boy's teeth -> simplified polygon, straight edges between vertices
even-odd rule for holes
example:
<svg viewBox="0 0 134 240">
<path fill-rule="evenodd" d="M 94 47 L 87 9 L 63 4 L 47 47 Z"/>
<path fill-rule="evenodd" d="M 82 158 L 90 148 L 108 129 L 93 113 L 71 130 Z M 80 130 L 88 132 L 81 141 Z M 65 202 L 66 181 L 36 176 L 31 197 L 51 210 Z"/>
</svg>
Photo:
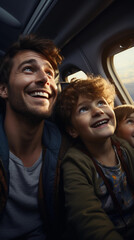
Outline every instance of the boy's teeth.
<svg viewBox="0 0 134 240">
<path fill-rule="evenodd" d="M 108 120 L 104 120 L 102 121 L 101 121 L 95 124 L 94 127 L 96 127 L 100 125 L 104 124 L 108 122 Z"/>
</svg>

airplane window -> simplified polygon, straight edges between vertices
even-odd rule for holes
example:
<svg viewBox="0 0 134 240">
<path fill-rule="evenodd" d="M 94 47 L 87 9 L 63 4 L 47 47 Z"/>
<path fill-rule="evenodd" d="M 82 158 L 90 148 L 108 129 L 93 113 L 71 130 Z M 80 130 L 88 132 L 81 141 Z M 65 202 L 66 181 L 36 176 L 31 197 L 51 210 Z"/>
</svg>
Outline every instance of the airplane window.
<svg viewBox="0 0 134 240">
<path fill-rule="evenodd" d="M 114 67 L 118 75 L 118 76 L 123 83 L 127 89 L 129 93 L 133 100 L 134 100 L 134 47 L 132 47 L 128 49 L 117 54 L 115 54 L 113 59 Z"/>
</svg>

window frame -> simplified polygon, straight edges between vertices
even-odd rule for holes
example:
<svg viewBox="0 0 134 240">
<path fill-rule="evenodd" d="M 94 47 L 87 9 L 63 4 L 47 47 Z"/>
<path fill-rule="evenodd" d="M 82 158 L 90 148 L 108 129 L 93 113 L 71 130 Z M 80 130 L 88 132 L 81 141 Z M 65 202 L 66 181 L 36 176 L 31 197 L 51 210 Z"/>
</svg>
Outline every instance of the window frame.
<svg viewBox="0 0 134 240">
<path fill-rule="evenodd" d="M 125 36 L 121 39 L 117 39 L 112 42 L 114 43 L 109 44 L 104 50 L 102 56 L 102 65 L 107 78 L 115 85 L 117 96 L 121 103 L 122 104 L 134 104 L 134 102 L 127 89 L 121 80 L 117 72 L 116 71 L 114 64 L 114 60 L 113 60 L 115 55 L 130 48 L 134 46 L 134 34 L 130 34 Z"/>
<path fill-rule="evenodd" d="M 107 69 L 110 75 L 110 79 L 111 78 L 113 79 L 113 83 L 114 83 L 117 90 L 117 94 L 119 98 L 122 103 L 130 104 L 134 104 L 134 102 L 127 89 L 121 80 L 119 76 L 116 71 L 114 64 L 113 57 L 114 59 L 114 55 L 107 58 Z"/>
</svg>

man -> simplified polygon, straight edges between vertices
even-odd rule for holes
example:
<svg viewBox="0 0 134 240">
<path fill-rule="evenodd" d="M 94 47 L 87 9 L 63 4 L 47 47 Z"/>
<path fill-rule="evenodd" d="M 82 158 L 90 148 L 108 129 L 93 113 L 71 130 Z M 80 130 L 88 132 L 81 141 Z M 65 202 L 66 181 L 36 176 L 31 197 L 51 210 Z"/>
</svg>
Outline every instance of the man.
<svg viewBox="0 0 134 240">
<path fill-rule="evenodd" d="M 15 239 L 40 240 L 47 238 L 50 226 L 52 226 L 52 219 L 54 219 L 54 210 L 53 206 L 54 198 L 54 186 L 56 179 L 56 168 L 59 148 L 60 146 L 60 135 L 58 130 L 54 124 L 46 119 L 50 116 L 57 97 L 57 88 L 55 80 L 57 70 L 62 58 L 59 53 L 59 49 L 55 47 L 52 41 L 40 38 L 34 35 L 28 35 L 19 38 L 17 42 L 13 44 L 4 57 L 1 63 L 0 70 L 0 97 L 1 101 L 0 120 L 0 239 L 5 240 Z"/>
</svg>

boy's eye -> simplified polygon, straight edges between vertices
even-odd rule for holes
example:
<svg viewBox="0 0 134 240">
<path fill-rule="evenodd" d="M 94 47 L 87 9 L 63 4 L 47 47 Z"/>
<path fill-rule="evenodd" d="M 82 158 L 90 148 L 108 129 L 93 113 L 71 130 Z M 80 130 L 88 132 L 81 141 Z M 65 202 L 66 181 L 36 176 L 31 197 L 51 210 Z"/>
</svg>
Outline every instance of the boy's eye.
<svg viewBox="0 0 134 240">
<path fill-rule="evenodd" d="M 107 104 L 106 103 L 104 100 L 100 100 L 99 102 L 98 100 L 98 106 L 102 106 Z"/>
<path fill-rule="evenodd" d="M 87 106 L 83 106 L 85 107 L 81 107 L 79 110 L 79 113 L 83 113 L 87 111 L 88 111 L 89 108 Z"/>
</svg>

